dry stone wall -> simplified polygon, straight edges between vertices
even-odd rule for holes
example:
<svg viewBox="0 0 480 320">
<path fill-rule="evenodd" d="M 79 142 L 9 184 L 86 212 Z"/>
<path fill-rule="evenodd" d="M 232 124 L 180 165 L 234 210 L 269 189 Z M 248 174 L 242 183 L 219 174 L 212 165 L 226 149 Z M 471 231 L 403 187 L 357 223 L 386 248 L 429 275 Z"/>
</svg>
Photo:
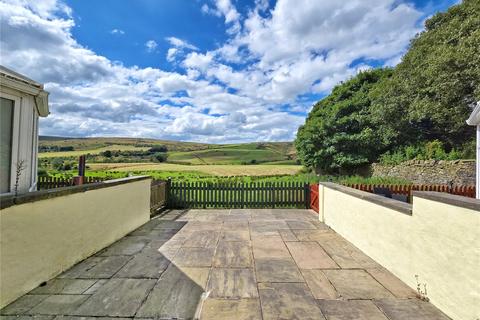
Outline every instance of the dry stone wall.
<svg viewBox="0 0 480 320">
<path fill-rule="evenodd" d="M 475 185 L 475 160 L 469 160 L 439 161 L 435 160 L 410 160 L 397 165 L 392 165 L 372 164 L 372 176 L 394 177 L 408 180 L 416 184 L 438 184 L 447 185 L 451 184 L 456 185 Z"/>
</svg>

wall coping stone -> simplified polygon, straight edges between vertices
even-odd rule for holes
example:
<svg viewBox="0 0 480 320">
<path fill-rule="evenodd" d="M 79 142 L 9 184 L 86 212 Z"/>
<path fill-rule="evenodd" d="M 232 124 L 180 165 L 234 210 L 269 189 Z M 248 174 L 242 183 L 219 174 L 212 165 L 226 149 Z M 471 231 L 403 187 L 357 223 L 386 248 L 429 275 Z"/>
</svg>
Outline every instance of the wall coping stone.
<svg viewBox="0 0 480 320">
<path fill-rule="evenodd" d="M 399 212 L 408 215 L 412 215 L 412 204 L 406 203 L 396 200 L 379 195 L 363 191 L 345 186 L 330 182 L 320 182 L 320 185 L 324 185 L 322 186 L 339 191 L 358 198 L 367 201 L 371 202 L 376 204 Z"/>
<path fill-rule="evenodd" d="M 4 209 L 16 205 L 48 199 L 83 192 L 105 188 L 144 180 L 151 179 L 151 176 L 136 176 L 130 177 L 122 178 L 87 184 L 57 188 L 53 189 L 43 190 L 16 195 L 8 195 L 0 196 L 0 209 Z"/>
<path fill-rule="evenodd" d="M 472 198 L 446 193 L 429 191 L 414 191 L 412 196 L 425 199 L 444 203 L 464 208 L 474 210 L 480 213 L 480 200 Z"/>
</svg>

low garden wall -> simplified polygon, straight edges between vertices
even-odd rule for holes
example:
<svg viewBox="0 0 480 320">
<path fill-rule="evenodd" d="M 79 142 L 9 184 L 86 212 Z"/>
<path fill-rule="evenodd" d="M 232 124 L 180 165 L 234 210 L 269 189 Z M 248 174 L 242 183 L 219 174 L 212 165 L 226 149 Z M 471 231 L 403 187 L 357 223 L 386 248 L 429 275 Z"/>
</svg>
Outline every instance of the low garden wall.
<svg viewBox="0 0 480 320">
<path fill-rule="evenodd" d="M 372 164 L 371 168 L 372 176 L 379 177 L 392 177 L 405 179 L 415 184 L 426 184 L 430 185 L 434 184 L 445 185 L 453 184 L 456 185 L 475 185 L 475 160 L 456 160 L 452 161 L 420 160 L 410 160 L 397 165 Z"/>
<path fill-rule="evenodd" d="M 414 192 L 412 204 L 403 203 L 377 195 L 331 183 L 322 183 L 319 188 L 319 218 L 330 227 L 413 288 L 417 287 L 416 274 L 422 288 L 426 283 L 427 295 L 431 302 L 453 319 L 477 319 L 480 314 L 480 307 L 478 303 L 480 296 L 478 265 L 480 254 L 480 200 L 436 192 Z"/>
<path fill-rule="evenodd" d="M 116 241 L 148 221 L 150 214 L 150 187 L 151 179 L 147 177 L 132 177 L 79 186 L 69 187 L 35 192 L 16 197 L 0 197 L 0 281 L 1 285 L 0 298 L 0 308 L 84 259 Z"/>
</svg>

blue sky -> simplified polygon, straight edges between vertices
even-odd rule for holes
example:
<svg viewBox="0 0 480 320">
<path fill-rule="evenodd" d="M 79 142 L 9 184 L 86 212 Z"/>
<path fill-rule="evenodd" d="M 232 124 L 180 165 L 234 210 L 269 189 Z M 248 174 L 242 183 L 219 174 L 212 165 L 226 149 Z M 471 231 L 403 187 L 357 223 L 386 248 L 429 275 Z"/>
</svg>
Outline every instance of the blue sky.
<svg viewBox="0 0 480 320">
<path fill-rule="evenodd" d="M 313 103 L 329 93 L 334 85 L 367 68 L 395 65 L 400 61 L 412 37 L 423 29 L 424 20 L 436 12 L 445 10 L 457 1 L 352 0 L 347 2 L 332 0 L 270 0 L 127 0 L 77 1 L 41 0 L 33 2 L 25 0 L 1 0 L 2 30 L 2 64 L 45 84 L 50 93 L 51 116 L 41 121 L 40 132 L 46 135 L 79 136 L 131 136 L 219 143 L 269 140 L 274 141 L 292 140 L 298 127 L 304 120 Z"/>
</svg>

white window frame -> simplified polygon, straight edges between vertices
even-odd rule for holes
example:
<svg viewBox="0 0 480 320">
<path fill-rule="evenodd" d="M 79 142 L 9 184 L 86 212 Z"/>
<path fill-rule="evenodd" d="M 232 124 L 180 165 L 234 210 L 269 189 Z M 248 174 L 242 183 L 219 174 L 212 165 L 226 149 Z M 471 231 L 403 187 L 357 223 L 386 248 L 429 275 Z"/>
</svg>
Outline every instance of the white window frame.
<svg viewBox="0 0 480 320">
<path fill-rule="evenodd" d="M 0 91 L 0 97 L 13 101 L 13 117 L 12 130 L 11 153 L 10 181 L 10 188 L 9 192 L 2 194 L 14 194 L 14 189 L 16 177 L 15 175 L 18 158 L 19 147 L 20 123 L 20 116 L 22 97 L 5 93 Z"/>
</svg>

